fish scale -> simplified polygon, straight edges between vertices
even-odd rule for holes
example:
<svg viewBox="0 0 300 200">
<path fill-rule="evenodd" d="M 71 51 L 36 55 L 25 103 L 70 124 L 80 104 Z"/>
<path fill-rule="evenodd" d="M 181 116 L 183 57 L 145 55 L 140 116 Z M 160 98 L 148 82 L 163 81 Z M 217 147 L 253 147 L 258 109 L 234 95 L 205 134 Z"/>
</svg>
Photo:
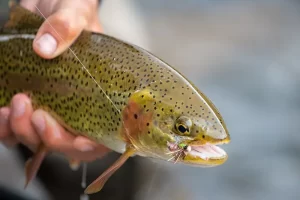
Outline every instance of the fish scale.
<svg viewBox="0 0 300 200">
<path fill-rule="evenodd" d="M 28 94 L 32 101 L 34 109 L 42 108 L 47 111 L 65 128 L 72 134 L 85 136 L 113 150 L 123 154 L 115 164 L 119 165 L 126 160 L 130 155 L 134 154 L 166 160 L 170 161 L 170 155 L 185 164 L 212 166 L 222 164 L 228 158 L 221 150 L 219 154 L 207 154 L 221 157 L 207 160 L 205 154 L 192 152 L 198 150 L 210 150 L 210 146 L 206 148 L 196 148 L 192 150 L 192 146 L 220 144 L 229 142 L 230 138 L 227 129 L 219 112 L 208 98 L 179 72 L 160 59 L 141 48 L 103 34 L 84 31 L 69 49 L 73 51 L 66 51 L 56 58 L 49 60 L 42 59 L 33 52 L 32 45 L 37 29 L 44 20 L 20 7 L 16 7 L 12 10 L 10 20 L 5 28 L 0 31 L 0 107 L 7 106 L 14 95 L 21 92 Z M 100 185 L 106 181 L 107 177 L 100 176 L 88 190 L 92 192 L 99 191 Z M 46 149 L 41 147 L 29 168 L 33 173 L 38 167 L 36 163 L 43 153 Z M 180 154 L 172 155 L 172 150 L 180 150 Z M 114 172 L 116 168 L 111 168 L 107 174 Z"/>
</svg>

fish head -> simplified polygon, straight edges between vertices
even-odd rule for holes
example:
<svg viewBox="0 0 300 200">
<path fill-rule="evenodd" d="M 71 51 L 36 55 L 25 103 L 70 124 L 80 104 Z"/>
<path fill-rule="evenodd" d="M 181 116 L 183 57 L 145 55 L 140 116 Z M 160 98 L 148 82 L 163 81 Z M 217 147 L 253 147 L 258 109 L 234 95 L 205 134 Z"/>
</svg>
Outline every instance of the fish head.
<svg viewBox="0 0 300 200">
<path fill-rule="evenodd" d="M 202 106 L 206 111 L 199 116 L 196 116 L 188 113 L 180 112 L 174 107 L 174 114 L 165 115 L 164 118 L 154 119 L 157 123 L 153 127 L 152 135 L 168 135 L 168 140 L 161 148 L 167 156 L 163 156 L 167 160 L 195 166 L 214 166 L 222 164 L 227 160 L 228 156 L 226 152 L 217 145 L 225 144 L 230 142 L 230 136 L 223 122 L 213 111 L 208 104 Z"/>
<path fill-rule="evenodd" d="M 153 116 L 152 131 L 150 131 L 150 135 L 152 134 L 153 142 L 156 142 L 157 150 L 160 155 L 166 160 L 197 166 L 214 166 L 222 164 L 227 160 L 228 156 L 226 152 L 218 146 L 230 142 L 230 136 L 223 119 L 212 103 L 207 99 L 203 102 L 203 94 L 197 98 L 183 101 L 179 105 L 175 103 L 175 105 L 165 100 L 164 103 L 158 104 L 158 110 Z"/>
<path fill-rule="evenodd" d="M 160 158 L 164 160 L 201 167 L 207 167 L 221 165 L 226 161 L 228 157 L 226 152 L 218 146 L 230 142 L 230 136 L 223 119 L 219 112 L 210 100 L 184 77 L 177 74 L 177 78 L 174 74 L 170 80 L 173 84 L 163 84 L 159 87 L 153 86 L 137 92 L 131 97 L 139 108 L 138 120 L 133 122 L 128 129 L 136 126 L 138 134 L 129 136 L 131 142 L 141 155 L 149 157 Z"/>
</svg>

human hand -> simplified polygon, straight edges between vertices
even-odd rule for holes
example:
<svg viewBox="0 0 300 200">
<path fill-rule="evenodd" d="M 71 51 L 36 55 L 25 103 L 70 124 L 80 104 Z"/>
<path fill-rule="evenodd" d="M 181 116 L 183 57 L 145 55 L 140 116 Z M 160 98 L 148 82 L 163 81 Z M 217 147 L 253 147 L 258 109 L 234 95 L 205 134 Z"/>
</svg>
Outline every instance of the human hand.
<svg viewBox="0 0 300 200">
<path fill-rule="evenodd" d="M 28 0 L 22 0 L 20 4 L 24 7 L 40 15 L 41 14 L 47 18 L 47 21 L 44 22 L 40 28 L 33 43 L 33 47 L 37 54 L 44 58 L 49 59 L 53 58 L 57 56 L 67 49 L 74 41 L 84 29 L 87 30 L 101 33 L 102 29 L 98 19 L 98 0 Z"/>
<path fill-rule="evenodd" d="M 18 143 L 24 144 L 32 150 L 35 151 L 38 145 L 42 142 L 52 151 L 58 151 L 65 154 L 66 156 L 77 160 L 90 161 L 102 156 L 110 150 L 82 136 L 74 136 L 66 131 L 47 113 L 41 110 L 33 110 L 31 103 L 30 98 L 24 94 L 18 94 L 13 97 L 10 107 L 6 107 L 0 108 L 0 141 L 8 146 L 12 146 Z M 46 17 L 48 22 L 44 22 L 39 29 L 33 44 L 33 48 L 37 54 L 46 59 L 50 59 L 59 55 L 69 47 L 84 29 L 97 32 L 101 32 L 101 27 L 98 20 L 97 9 L 98 0 L 88 0 L 84 1 L 80 0 L 22 0 L 20 5 L 38 14 L 40 14 L 35 5 L 41 12 Z"/>
</svg>

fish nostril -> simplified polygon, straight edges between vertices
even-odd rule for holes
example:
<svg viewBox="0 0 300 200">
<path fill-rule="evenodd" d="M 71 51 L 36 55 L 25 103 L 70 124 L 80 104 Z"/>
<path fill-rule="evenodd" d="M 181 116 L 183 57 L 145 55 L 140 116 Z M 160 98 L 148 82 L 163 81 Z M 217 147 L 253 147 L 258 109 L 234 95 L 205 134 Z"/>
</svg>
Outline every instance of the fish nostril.
<svg viewBox="0 0 300 200">
<path fill-rule="evenodd" d="M 209 128 L 207 126 L 203 126 L 202 129 L 204 132 L 207 132 Z"/>
</svg>

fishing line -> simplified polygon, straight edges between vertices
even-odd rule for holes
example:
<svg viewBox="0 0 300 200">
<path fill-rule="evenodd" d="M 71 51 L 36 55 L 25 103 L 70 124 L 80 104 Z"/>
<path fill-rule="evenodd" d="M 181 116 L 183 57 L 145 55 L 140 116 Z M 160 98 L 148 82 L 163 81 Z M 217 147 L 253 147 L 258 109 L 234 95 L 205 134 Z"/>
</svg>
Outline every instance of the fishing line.
<svg viewBox="0 0 300 200">
<path fill-rule="evenodd" d="M 77 56 L 73 50 L 69 47 L 68 48 L 75 57 L 79 62 L 88 74 L 96 84 L 101 90 L 106 97 L 111 103 L 117 111 L 120 115 L 121 113 L 121 112 L 117 107 L 115 104 L 106 93 L 104 90 L 91 74 L 89 71 Z M 55 29 L 47 19 L 36 5 L 35 6 L 35 7 L 41 15 L 50 26 L 60 38 L 62 41 L 66 43 L 66 42 Z M 89 196 L 85 194 L 84 194 L 80 196 L 80 200 L 88 200 L 89 198 Z M 122 124 L 124 125 L 127 135 L 130 135 L 128 130 L 125 125 L 124 121 L 122 119 Z M 86 185 L 86 180 L 85 178 L 83 182 L 82 180 L 82 188 L 84 184 L 85 187 Z M 84 170 L 83 171 L 83 175 L 84 173 L 86 177 L 86 166 Z"/>
<path fill-rule="evenodd" d="M 83 165 L 82 176 L 82 180 L 81 184 L 82 188 L 85 188 L 86 187 L 86 183 L 87 171 L 87 163 L 84 162 Z"/>
<path fill-rule="evenodd" d="M 89 200 L 89 196 L 87 194 L 84 194 L 80 195 L 80 200 Z"/>
<path fill-rule="evenodd" d="M 86 188 L 86 184 L 87 170 L 87 163 L 85 162 L 83 163 L 82 176 L 81 186 L 84 190 Z M 80 200 L 89 200 L 89 196 L 86 194 L 81 194 L 80 196 Z"/>
<path fill-rule="evenodd" d="M 75 57 L 79 62 L 88 74 L 96 84 L 99 87 L 106 97 L 112 104 L 119 113 L 121 113 L 121 112 L 114 103 L 109 97 L 104 90 L 91 74 L 89 71 L 77 56 L 73 50 L 69 47 L 68 48 Z M 35 6 L 35 7 L 45 20 L 51 27 L 60 38 L 62 41 L 66 43 L 66 42 L 54 28 L 51 24 L 47 19 L 36 5 Z"/>
<path fill-rule="evenodd" d="M 88 74 L 96 84 L 101 90 L 106 97 L 111 103 L 117 111 L 120 115 L 121 113 L 121 112 L 117 107 L 116 105 L 110 98 L 106 93 L 104 90 L 91 74 L 89 71 L 77 56 L 73 50 L 69 47 L 68 48 L 75 57 L 79 62 Z M 66 43 L 66 42 L 55 29 L 47 19 L 36 5 L 35 6 L 35 7 L 45 20 L 55 32 L 61 39 L 62 41 Z M 125 125 L 124 121 L 122 119 L 122 123 L 125 128 L 127 135 L 128 136 L 130 135 L 128 130 Z"/>
<path fill-rule="evenodd" d="M 148 191 L 146 192 L 145 199 L 147 200 L 153 187 L 154 182 L 158 173 L 158 169 L 160 168 L 160 163 L 156 163 L 156 164 L 152 178 L 150 182 Z"/>
</svg>

